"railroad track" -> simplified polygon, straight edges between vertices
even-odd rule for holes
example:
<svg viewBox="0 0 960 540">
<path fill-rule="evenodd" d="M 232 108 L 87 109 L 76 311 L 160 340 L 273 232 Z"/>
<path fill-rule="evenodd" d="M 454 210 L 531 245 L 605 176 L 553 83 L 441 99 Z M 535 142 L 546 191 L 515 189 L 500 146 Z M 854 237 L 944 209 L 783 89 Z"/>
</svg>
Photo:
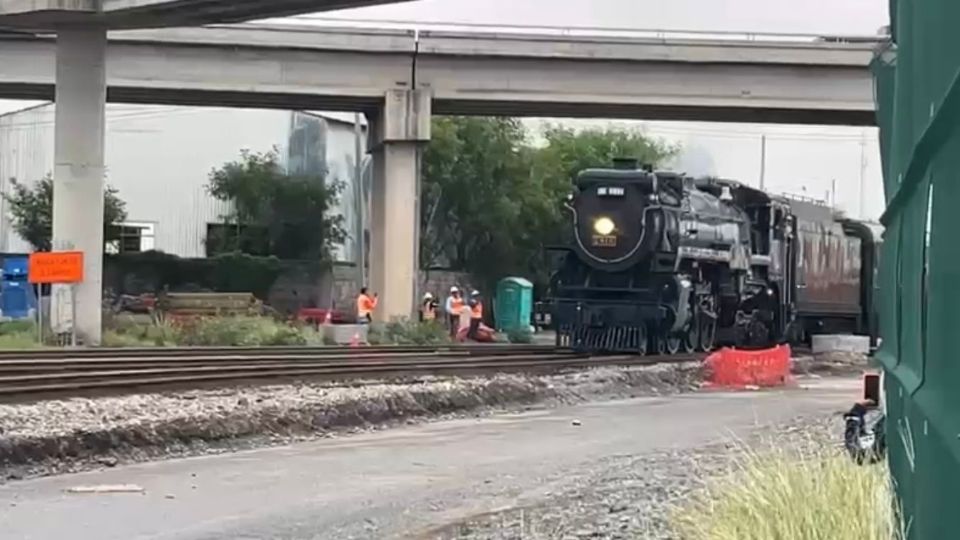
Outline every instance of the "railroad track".
<svg viewBox="0 0 960 540">
<path fill-rule="evenodd" d="M 555 371 L 561 369 L 609 365 L 650 364 L 698 360 L 702 355 L 644 356 L 621 355 L 592 356 L 549 346 L 522 345 L 500 346 L 477 346 L 455 345 L 438 347 L 396 346 L 352 348 L 346 347 L 180 348 L 160 349 L 80 349 L 74 350 L 0 351 L 0 397 L 8 399 L 39 394 L 62 396 L 97 390 L 127 391 L 145 387 L 174 386 L 178 387 L 285 378 L 328 378 L 332 379 L 440 374 L 468 374 L 503 371 Z"/>
</svg>

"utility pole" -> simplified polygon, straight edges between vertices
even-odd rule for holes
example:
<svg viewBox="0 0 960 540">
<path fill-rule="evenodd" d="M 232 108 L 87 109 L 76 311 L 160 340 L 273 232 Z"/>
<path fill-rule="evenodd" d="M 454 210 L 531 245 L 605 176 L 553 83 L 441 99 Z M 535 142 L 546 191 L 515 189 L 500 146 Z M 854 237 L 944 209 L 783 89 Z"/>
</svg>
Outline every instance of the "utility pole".
<svg viewBox="0 0 960 540">
<path fill-rule="evenodd" d="M 761 138 L 760 175 L 759 184 L 759 188 L 762 192 L 765 187 L 765 174 L 766 152 L 766 135 L 762 133 Z"/>
<path fill-rule="evenodd" d="M 832 179 L 831 182 L 831 205 L 834 209 L 835 208 L 837 207 L 836 196 L 836 179 Z"/>
</svg>

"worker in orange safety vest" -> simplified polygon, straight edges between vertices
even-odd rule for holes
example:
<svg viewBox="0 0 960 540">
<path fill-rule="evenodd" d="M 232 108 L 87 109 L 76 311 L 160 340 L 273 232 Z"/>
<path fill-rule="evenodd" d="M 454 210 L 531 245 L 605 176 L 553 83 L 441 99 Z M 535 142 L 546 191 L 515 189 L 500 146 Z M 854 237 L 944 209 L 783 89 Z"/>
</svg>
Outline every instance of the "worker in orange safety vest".
<svg viewBox="0 0 960 540">
<path fill-rule="evenodd" d="M 368 289 L 365 287 L 361 288 L 359 296 L 357 298 L 357 321 L 362 324 L 367 324 L 372 322 L 372 315 L 378 302 L 378 296 L 375 292 L 371 297 L 368 293 Z"/>
<path fill-rule="evenodd" d="M 470 311 L 470 322 L 467 337 L 470 339 L 476 340 L 478 336 L 478 331 L 482 322 L 483 316 L 483 305 L 479 291 L 473 290 L 470 295 L 470 299 L 468 304 Z"/>
<path fill-rule="evenodd" d="M 464 302 L 459 290 L 456 286 L 452 286 L 449 292 L 449 296 L 446 301 L 445 308 L 448 318 L 450 334 L 451 338 L 456 339 L 458 333 L 460 328 L 460 319 L 464 306 Z"/>
</svg>

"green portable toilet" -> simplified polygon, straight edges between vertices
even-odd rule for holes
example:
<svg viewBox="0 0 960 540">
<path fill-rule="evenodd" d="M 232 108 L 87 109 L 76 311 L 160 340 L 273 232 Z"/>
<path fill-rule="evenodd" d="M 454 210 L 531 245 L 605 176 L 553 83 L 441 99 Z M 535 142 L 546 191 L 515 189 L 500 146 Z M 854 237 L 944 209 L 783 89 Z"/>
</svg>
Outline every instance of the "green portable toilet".
<svg viewBox="0 0 960 540">
<path fill-rule="evenodd" d="M 530 326 L 533 304 L 533 286 L 531 282 L 521 277 L 508 277 L 502 279 L 497 286 L 494 307 L 495 323 L 497 331 L 501 332 L 524 329 Z"/>
</svg>

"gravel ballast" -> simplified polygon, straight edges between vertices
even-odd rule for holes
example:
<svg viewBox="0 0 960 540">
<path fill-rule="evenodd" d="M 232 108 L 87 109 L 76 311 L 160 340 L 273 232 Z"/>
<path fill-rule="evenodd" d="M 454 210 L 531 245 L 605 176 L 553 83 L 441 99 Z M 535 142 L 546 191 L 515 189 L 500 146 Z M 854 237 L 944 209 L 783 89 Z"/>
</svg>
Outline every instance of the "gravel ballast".
<svg viewBox="0 0 960 540">
<path fill-rule="evenodd" d="M 587 539 L 620 540 L 632 539 L 661 540 L 676 538 L 670 526 L 672 514 L 711 479 L 730 471 L 742 458 L 745 446 L 759 452 L 771 447 L 801 449 L 836 444 L 843 424 L 836 415 L 800 417 L 785 425 L 758 426 L 747 439 L 713 444 L 686 451 L 664 451 L 626 456 L 615 456 L 599 460 L 584 468 L 566 471 L 556 490 L 534 503 L 480 516 L 431 532 L 429 537 L 435 540 L 504 540 L 521 538 L 531 540 L 572 540 Z"/>
<path fill-rule="evenodd" d="M 274 385 L 42 401 L 33 403 L 0 405 L 0 480 L 74 471 L 129 462 L 234 450 L 421 420 L 520 407 L 534 403 L 573 403 L 589 399 L 625 397 L 680 392 L 698 388 L 701 367 L 694 363 L 642 367 L 603 368 L 552 375 L 501 375 L 471 378 L 440 377 L 394 382 L 363 381 L 352 384 L 310 383 Z"/>
</svg>

